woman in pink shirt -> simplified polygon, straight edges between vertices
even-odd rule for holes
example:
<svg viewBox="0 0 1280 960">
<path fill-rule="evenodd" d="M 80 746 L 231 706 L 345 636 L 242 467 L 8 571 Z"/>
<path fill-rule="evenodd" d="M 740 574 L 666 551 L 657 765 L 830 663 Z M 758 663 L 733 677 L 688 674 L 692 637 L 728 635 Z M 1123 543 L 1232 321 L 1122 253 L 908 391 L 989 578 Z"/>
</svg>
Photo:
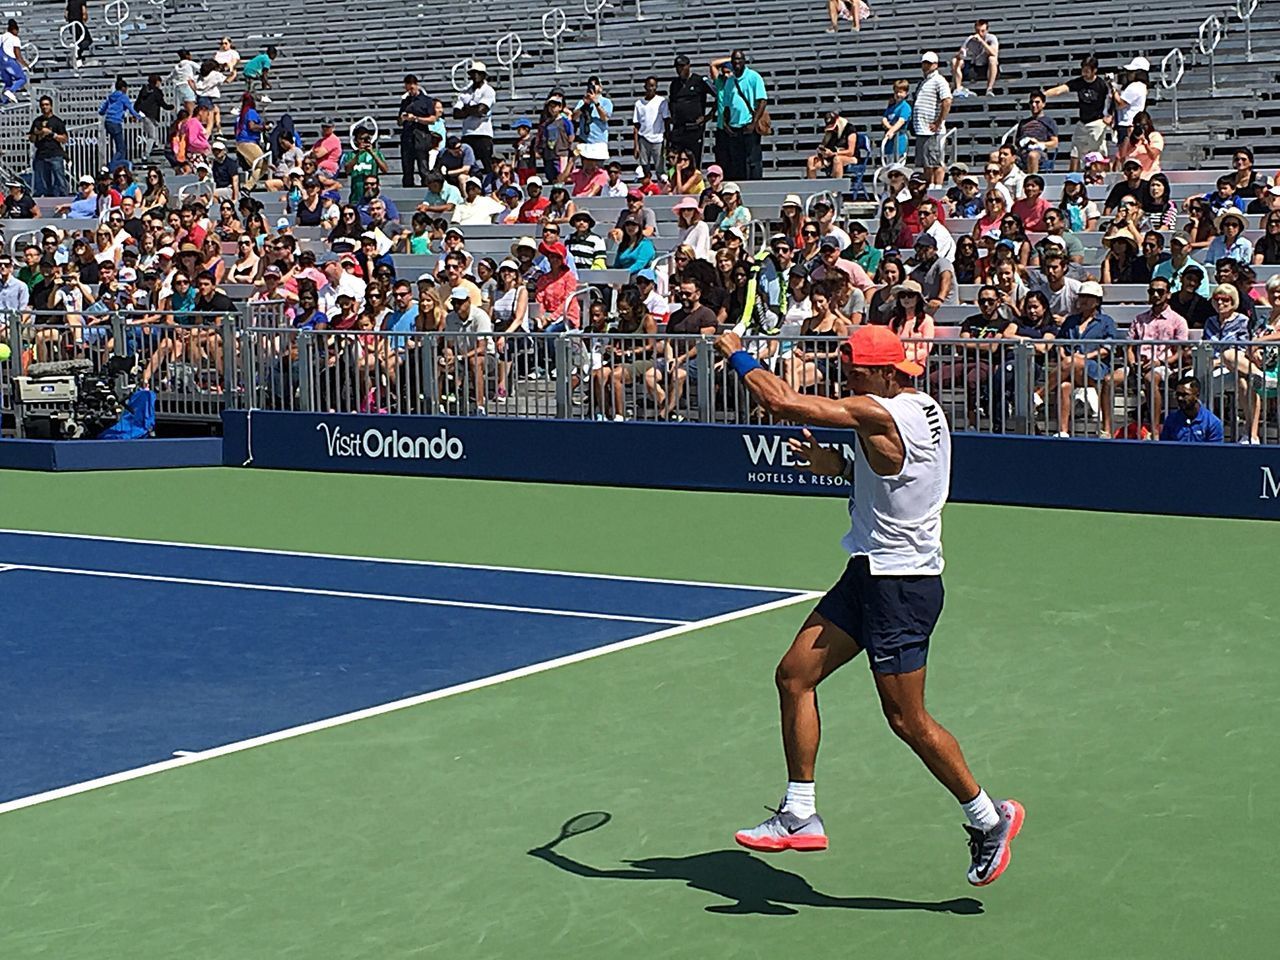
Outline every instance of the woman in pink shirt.
<svg viewBox="0 0 1280 960">
<path fill-rule="evenodd" d="M 202 106 L 197 108 L 195 114 L 181 123 L 181 131 L 186 143 L 186 157 L 190 161 L 197 157 L 207 157 L 210 153 L 210 144 L 207 133 L 211 116 L 211 111 L 209 107 Z"/>
<path fill-rule="evenodd" d="M 935 320 L 926 311 L 920 284 L 908 278 L 894 288 L 895 307 L 891 315 L 890 326 L 894 333 L 903 341 L 907 360 L 924 365 L 932 348 L 932 341 L 935 335 Z"/>
<path fill-rule="evenodd" d="M 1156 131 L 1149 113 L 1142 111 L 1135 115 L 1129 135 L 1123 139 L 1119 145 L 1118 156 L 1120 165 L 1130 158 L 1138 160 L 1142 167 L 1142 176 L 1144 180 L 1161 171 L 1161 163 L 1160 158 L 1164 148 L 1164 136 Z"/>
</svg>

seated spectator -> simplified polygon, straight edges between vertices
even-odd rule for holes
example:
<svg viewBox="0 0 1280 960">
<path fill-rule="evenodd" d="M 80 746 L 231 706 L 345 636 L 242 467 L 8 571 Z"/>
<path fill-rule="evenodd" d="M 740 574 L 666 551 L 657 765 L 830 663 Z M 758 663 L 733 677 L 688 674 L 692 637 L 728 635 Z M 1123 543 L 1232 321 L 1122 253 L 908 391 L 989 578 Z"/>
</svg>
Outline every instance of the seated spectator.
<svg viewBox="0 0 1280 960">
<path fill-rule="evenodd" d="M 505 209 L 503 205 L 492 197 L 482 195 L 480 181 L 471 177 L 466 184 L 464 202 L 455 206 L 452 216 L 452 222 L 465 225 L 482 224 L 492 224 L 496 215 Z"/>
<path fill-rule="evenodd" d="M 699 167 L 697 160 L 688 149 L 680 149 L 676 155 L 676 162 L 670 174 L 671 193 L 698 197 L 707 188 L 707 181 Z"/>
<path fill-rule="evenodd" d="M 907 360 L 925 366 L 933 345 L 932 341 L 935 333 L 935 320 L 925 307 L 920 284 L 912 279 L 905 279 L 892 290 L 893 304 L 888 322 L 889 327 L 903 341 Z"/>
<path fill-rule="evenodd" d="M 675 294 L 679 306 L 671 315 L 664 332 L 678 338 L 665 341 L 666 355 L 663 362 L 655 364 L 642 373 L 646 389 L 657 405 L 659 419 L 684 419 L 676 413 L 687 382 L 697 383 L 697 338 L 713 335 L 718 327 L 716 313 L 702 302 L 704 283 L 694 275 L 683 278 Z"/>
<path fill-rule="evenodd" d="M 848 223 L 850 242 L 840 256 L 860 266 L 868 277 L 873 277 L 878 270 L 884 251 L 871 245 L 869 241 L 869 229 L 864 222 L 855 220 Z"/>
<path fill-rule="evenodd" d="M 873 286 L 871 279 L 858 263 L 842 258 L 842 246 L 840 240 L 832 235 L 822 239 L 819 248 L 819 262 L 807 271 L 809 279 L 814 283 L 821 282 L 837 272 L 844 273 L 857 288 L 866 291 Z"/>
<path fill-rule="evenodd" d="M 656 251 L 651 240 L 643 235 L 641 222 L 633 215 L 628 214 L 622 221 L 622 237 L 617 246 L 612 265 L 613 269 L 625 269 L 632 273 L 648 268 L 656 258 Z"/>
<path fill-rule="evenodd" d="M 915 265 L 910 274 L 911 279 L 920 285 L 926 311 L 934 315 L 943 304 L 959 304 L 958 288 L 951 260 L 941 256 L 934 238 L 929 233 L 922 233 L 916 239 L 914 250 Z"/>
<path fill-rule="evenodd" d="M 1150 228 L 1160 230 L 1171 230 L 1176 227 L 1178 216 L 1177 205 L 1172 201 L 1169 181 L 1163 173 L 1157 173 L 1147 181 L 1148 197 L 1142 207 L 1144 223 Z"/>
<path fill-rule="evenodd" d="M 636 176 L 635 188 L 646 196 L 652 196 L 662 194 L 664 189 L 659 183 L 655 182 L 653 169 L 644 165 L 638 165 L 635 172 Z"/>
<path fill-rule="evenodd" d="M 95 181 L 91 175 L 85 174 L 80 177 L 77 184 L 77 196 L 68 204 L 62 204 L 54 209 L 57 214 L 73 219 L 95 219 L 99 216 L 100 198 L 95 192 Z"/>
<path fill-rule="evenodd" d="M 742 204 L 740 189 L 735 182 L 728 181 L 722 185 L 719 194 L 723 209 L 722 215 L 716 225 L 717 232 L 723 234 L 735 227 L 745 229 L 752 219 L 751 209 Z"/>
<path fill-rule="evenodd" d="M 988 31 L 988 20 L 980 19 L 975 24 L 975 31 L 965 39 L 951 63 L 955 92 L 961 96 L 972 96 L 973 92 L 964 87 L 964 83 L 975 80 L 985 80 L 985 92 L 988 96 L 993 92 L 998 73 L 999 61 L 999 42 L 997 37 Z"/>
<path fill-rule="evenodd" d="M 1215 263 L 1222 258 L 1230 258 L 1242 264 L 1251 264 L 1254 257 L 1253 243 L 1244 235 L 1247 225 L 1244 214 L 1234 209 L 1228 209 L 1218 215 L 1216 222 L 1218 235 L 1213 238 L 1206 249 L 1205 258 L 1206 262 Z"/>
<path fill-rule="evenodd" d="M 1150 411 L 1149 423 L 1154 426 L 1161 423 L 1163 412 L 1163 386 L 1166 381 L 1177 378 L 1189 364 L 1190 357 L 1183 347 L 1189 336 L 1187 321 L 1170 307 L 1170 283 L 1163 278 L 1151 278 L 1147 291 L 1149 308 L 1136 316 L 1129 329 L 1129 339 L 1139 345 L 1126 347 L 1120 365 L 1103 381 L 1100 393 L 1100 405 L 1104 411 L 1110 412 L 1114 390 L 1132 376 L 1145 385 Z M 1104 422 L 1109 424 L 1111 418 L 1104 414 Z M 1168 341 L 1164 345 L 1149 341 Z"/>
<path fill-rule="evenodd" d="M 609 182 L 609 174 L 602 168 L 599 160 L 588 156 L 581 156 L 574 168 L 565 178 L 574 197 L 593 197 L 602 195 L 606 186 Z"/>
<path fill-rule="evenodd" d="M 607 182 L 601 193 L 602 196 L 617 197 L 625 197 L 630 187 L 621 179 L 622 167 L 618 161 L 611 161 L 606 168 Z"/>
<path fill-rule="evenodd" d="M 580 325 L 580 300 L 573 294 L 577 288 L 577 280 L 567 266 L 568 252 L 563 243 L 542 243 L 537 250 L 548 260 L 549 270 L 538 277 L 535 286 L 535 298 L 542 310 L 538 328 L 550 332 L 558 332 L 565 329 L 577 329 Z"/>
<path fill-rule="evenodd" d="M 606 245 L 604 239 L 593 232 L 596 222 L 590 212 L 581 209 L 575 213 L 570 222 L 575 232 L 568 238 L 567 246 L 573 262 L 578 271 L 604 269 L 606 265 Z"/>
<path fill-rule="evenodd" d="M 461 137 L 451 136 L 446 140 L 445 149 L 437 155 L 436 166 L 443 174 L 447 182 L 461 189 L 465 180 L 474 176 L 480 176 L 483 168 L 478 163 L 471 145 L 462 141 Z"/>
<path fill-rule="evenodd" d="M 1263 222 L 1264 234 L 1254 246 L 1254 255 L 1252 261 L 1254 265 L 1275 265 L 1280 264 L 1280 210 L 1268 213 L 1265 217 Z"/>
<path fill-rule="evenodd" d="M 616 221 L 614 228 L 609 231 L 609 238 L 616 243 L 620 242 L 623 236 L 623 221 L 630 217 L 637 219 L 642 226 L 641 233 L 647 237 L 655 236 L 657 223 L 654 211 L 646 206 L 644 195 L 637 190 L 628 191 L 626 208 L 620 213 Z"/>
<path fill-rule="evenodd" d="M 1083 171 L 1083 182 L 1088 186 L 1101 186 L 1105 184 L 1109 170 L 1109 161 L 1105 154 L 1094 151 L 1085 154 L 1082 161 Z"/>
<path fill-rule="evenodd" d="M 955 241 L 941 219 L 943 215 L 940 202 L 932 199 L 925 199 L 916 207 L 921 231 L 914 237 L 917 242 L 920 236 L 929 235 L 933 240 L 939 256 L 950 261 L 955 254 Z"/>
<path fill-rule="evenodd" d="M 1127 197 L 1135 198 L 1139 207 L 1145 205 L 1149 199 L 1146 185 L 1142 178 L 1142 165 L 1138 160 L 1131 158 L 1122 163 L 1122 172 L 1125 177 L 1111 188 L 1104 203 L 1103 216 L 1111 216 L 1118 212 L 1122 201 Z"/>
<path fill-rule="evenodd" d="M 1124 284 L 1143 282 L 1136 278 L 1140 275 L 1139 258 L 1140 243 L 1126 230 L 1113 227 L 1102 239 L 1103 246 L 1108 251 L 1101 268 L 1101 283 L 1106 284 Z"/>
<path fill-rule="evenodd" d="M 1189 198 L 1185 205 L 1189 212 L 1192 208 L 1193 201 L 1198 199 L 1206 205 L 1211 213 L 1215 217 L 1228 210 L 1234 210 L 1243 214 L 1247 206 L 1246 201 L 1237 193 L 1235 177 L 1231 175 L 1225 175 L 1218 178 L 1215 190 L 1198 197 Z"/>
<path fill-rule="evenodd" d="M 1005 196 L 995 188 L 991 188 L 987 192 L 984 199 L 984 212 L 971 229 L 971 235 L 976 242 L 981 243 L 984 239 L 997 240 L 1001 238 L 1001 226 L 1006 217 L 1007 207 Z"/>
<path fill-rule="evenodd" d="M 1000 220 L 1000 244 L 1008 247 L 1013 250 L 1016 263 L 1021 267 L 1029 265 L 1031 254 L 1031 245 L 1021 218 L 1011 212 Z"/>
<path fill-rule="evenodd" d="M 7 193 L 4 200 L 3 215 L 5 219 L 33 219 L 40 217 L 40 211 L 38 206 L 27 190 L 25 184 L 19 180 L 13 180 L 6 183 Z"/>
<path fill-rule="evenodd" d="M 813 199 L 811 207 L 812 214 L 818 225 L 821 238 L 834 237 L 840 241 L 841 250 L 847 248 L 850 243 L 850 236 L 835 223 L 835 212 L 831 199 L 825 195 L 821 195 Z M 740 223 L 736 225 L 744 232 L 747 228 L 747 223 Z M 749 212 L 745 220 L 751 220 Z"/>
<path fill-rule="evenodd" d="M 1078 297 L 1079 312 L 1068 317 L 1062 326 L 1055 342 L 1060 348 L 1058 368 L 1049 372 L 1047 390 L 1058 392 L 1058 437 L 1071 437 L 1073 414 L 1073 394 L 1077 388 L 1100 384 L 1110 373 L 1110 346 L 1096 341 L 1110 341 L 1118 338 L 1118 331 L 1113 319 L 1103 311 L 1104 293 L 1102 286 L 1094 281 L 1087 281 L 1081 285 Z M 1110 410 L 1104 410 L 1103 415 L 1103 436 L 1110 436 Z"/>
<path fill-rule="evenodd" d="M 1026 231 L 1036 233 L 1045 232 L 1045 216 L 1053 207 L 1043 195 L 1045 183 L 1042 177 L 1034 173 L 1027 176 L 1023 182 L 1023 198 L 1015 201 L 1010 212 L 1020 218 Z"/>
<path fill-rule="evenodd" d="M 1203 329 L 1215 312 L 1210 299 L 1198 292 L 1202 289 L 1213 290 L 1207 284 L 1206 273 L 1203 267 L 1194 261 L 1189 261 L 1182 270 L 1178 278 L 1179 289 L 1171 298 L 1171 307 L 1187 320 L 1190 329 Z"/>
<path fill-rule="evenodd" d="M 1190 257 L 1192 238 L 1188 232 L 1180 232 L 1172 235 L 1169 242 L 1170 257 L 1156 266 L 1153 272 L 1153 277 L 1162 277 L 1170 281 L 1172 287 L 1180 288 L 1182 273 L 1189 268 L 1195 268 L 1200 279 L 1199 286 L 1192 289 L 1206 300 L 1211 291 L 1203 266 Z"/>
<path fill-rule="evenodd" d="M 676 214 L 678 227 L 677 238 L 677 245 L 686 245 L 692 248 L 697 257 L 710 260 L 712 249 L 708 225 L 701 219 L 701 213 L 697 201 L 691 196 L 685 196 L 673 206 L 672 210 Z"/>
<path fill-rule="evenodd" d="M 971 346 L 953 345 L 950 357 L 941 361 L 929 375 L 930 391 L 936 396 L 944 389 L 960 384 L 965 390 L 967 401 L 967 418 L 970 426 L 976 426 L 978 409 L 989 401 L 992 369 L 1003 363 L 998 344 L 988 342 Z M 985 285 L 978 291 L 978 313 L 970 315 L 961 323 L 959 337 L 963 340 L 991 341 L 1012 337 L 1018 326 L 1016 319 L 1009 319 L 1001 312 L 999 291 L 993 286 Z"/>
<path fill-rule="evenodd" d="M 426 194 L 416 209 L 421 212 L 438 215 L 451 216 L 456 207 L 464 201 L 459 189 L 451 183 L 446 182 L 443 173 L 437 169 L 432 169 L 426 176 Z M 541 182 L 534 177 L 530 185 L 537 184 L 537 194 L 530 190 L 531 200 L 539 196 L 541 191 Z M 546 206 L 546 201 L 542 200 L 542 207 Z"/>
<path fill-rule="evenodd" d="M 1051 248 L 1064 252 L 1071 263 L 1084 263 L 1085 256 L 1083 243 L 1075 233 L 1066 229 L 1066 219 L 1063 211 L 1057 208 L 1050 208 L 1045 212 L 1043 226 L 1046 235 L 1032 248 L 1032 262 L 1037 263 L 1047 250 Z"/>
<path fill-rule="evenodd" d="M 570 197 L 569 191 L 564 184 L 556 184 L 551 187 L 548 203 L 542 212 L 541 223 L 568 224 L 576 210 L 576 206 Z"/>
<path fill-rule="evenodd" d="M 1053 158 L 1059 144 L 1056 122 L 1045 114 L 1046 99 L 1043 92 L 1037 91 L 1031 94 L 1028 100 L 1030 115 L 1018 122 L 1012 141 L 1018 151 L 1018 158 L 1029 174 L 1038 174 L 1043 168 L 1046 172 L 1053 169 Z"/>
<path fill-rule="evenodd" d="M 1160 434 L 1160 441 L 1187 442 L 1223 442 L 1223 426 L 1221 420 L 1200 402 L 1200 382 L 1193 374 L 1186 374 L 1175 385 L 1174 398 L 1177 409 L 1170 412 L 1164 421 Z"/>
<path fill-rule="evenodd" d="M 517 218 L 517 223 L 532 224 L 540 222 L 549 203 L 548 198 L 542 195 L 543 191 L 543 183 L 541 178 L 535 176 L 528 179 L 525 184 L 526 200 L 521 204 Z"/>
<path fill-rule="evenodd" d="M 947 196 L 951 213 L 954 217 L 966 219 L 980 217 L 984 211 L 984 201 L 979 189 L 979 185 L 977 179 L 967 173 L 967 166 L 966 171 L 960 175 L 955 187 L 948 191 Z"/>
<path fill-rule="evenodd" d="M 843 118 L 837 109 L 826 112 L 824 120 L 824 134 L 813 155 L 806 160 L 806 177 L 814 180 L 820 172 L 833 179 L 843 178 L 846 166 L 859 162 L 857 155 L 857 135 L 854 126 Z"/>
<path fill-rule="evenodd" d="M 953 266 L 956 284 L 971 284 L 977 282 L 978 272 L 978 247 L 972 236 L 967 234 L 956 239 L 956 252 Z"/>
</svg>

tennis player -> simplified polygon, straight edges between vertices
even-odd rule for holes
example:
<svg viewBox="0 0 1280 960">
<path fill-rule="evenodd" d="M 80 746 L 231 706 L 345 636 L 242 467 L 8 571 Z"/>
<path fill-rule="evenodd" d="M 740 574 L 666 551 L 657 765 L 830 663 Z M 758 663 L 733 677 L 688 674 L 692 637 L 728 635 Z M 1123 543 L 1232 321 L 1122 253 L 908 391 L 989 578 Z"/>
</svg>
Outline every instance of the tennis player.
<svg viewBox="0 0 1280 960">
<path fill-rule="evenodd" d="M 798 460 L 816 475 L 843 476 L 854 484 L 849 504 L 851 526 L 841 543 L 851 556 L 843 575 L 809 615 L 775 671 L 789 784 L 780 808 L 760 825 L 736 833 L 737 843 L 756 851 L 827 849 L 828 838 L 815 806 L 815 765 L 821 731 L 816 688 L 829 675 L 865 650 L 884 713 L 892 730 L 913 749 L 934 776 L 957 798 L 967 818 L 971 859 L 967 880 L 978 887 L 995 881 L 1009 865 L 1011 842 L 1022 826 L 1025 811 L 1016 800 L 993 801 L 976 782 L 954 737 L 926 711 L 924 694 L 928 644 L 943 607 L 941 519 L 949 488 L 950 434 L 938 403 L 909 385 L 924 369 L 906 359 L 902 342 L 885 326 L 859 326 L 840 350 L 851 396 L 839 399 L 799 394 L 744 351 L 738 334 L 725 332 L 715 344 L 756 400 L 777 420 L 855 431 L 859 453 L 850 464 L 840 453 L 817 444 L 808 429 L 788 444 Z"/>
</svg>

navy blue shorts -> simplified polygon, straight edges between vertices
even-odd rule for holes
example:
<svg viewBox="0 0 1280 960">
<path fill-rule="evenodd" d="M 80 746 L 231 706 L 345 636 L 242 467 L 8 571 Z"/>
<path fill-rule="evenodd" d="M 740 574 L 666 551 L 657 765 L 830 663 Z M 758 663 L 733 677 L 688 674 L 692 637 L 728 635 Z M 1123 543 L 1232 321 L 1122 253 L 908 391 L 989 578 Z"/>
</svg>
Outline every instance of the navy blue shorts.
<svg viewBox="0 0 1280 960">
<path fill-rule="evenodd" d="M 930 637 L 942 611 L 944 596 L 942 578 L 937 575 L 898 576 L 871 576 L 867 556 L 851 557 L 840 579 L 817 604 L 816 611 L 852 637 L 867 653 L 871 671 L 882 674 L 898 674 L 912 672 L 925 666 Z"/>
</svg>

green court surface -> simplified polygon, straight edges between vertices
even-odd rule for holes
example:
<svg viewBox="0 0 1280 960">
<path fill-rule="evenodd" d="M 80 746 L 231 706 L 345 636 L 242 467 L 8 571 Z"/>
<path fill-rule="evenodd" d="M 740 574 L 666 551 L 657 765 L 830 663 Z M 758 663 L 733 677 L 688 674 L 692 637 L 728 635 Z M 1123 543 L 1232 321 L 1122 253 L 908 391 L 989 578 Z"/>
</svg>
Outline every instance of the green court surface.
<svg viewBox="0 0 1280 960">
<path fill-rule="evenodd" d="M 784 786 L 771 671 L 806 608 L 793 606 L 396 712 L 0 815 L 0 958 L 158 958 L 779 958 L 1253 958 L 1273 956 L 1280 928 L 1274 897 L 1280 818 L 1277 736 L 1280 675 L 1274 566 L 1280 526 L 1243 522 L 953 505 L 946 514 L 947 604 L 930 659 L 930 708 L 958 736 L 979 779 L 993 794 L 1017 796 L 1028 812 L 1009 872 L 991 888 L 969 888 L 961 810 L 884 725 L 861 660 L 823 686 L 824 736 L 817 795 L 833 844 L 825 854 L 751 855 L 732 844 L 732 830 L 761 820 Z M 76 475 L 2 474 L 6 527 L 822 589 L 839 573 L 845 504 L 834 500 L 212 469 Z M 608 811 L 610 823 L 556 846 L 559 858 L 529 855 L 576 813 Z M 42 597 L 5 597 L 8 626 L 37 617 Z"/>
</svg>

